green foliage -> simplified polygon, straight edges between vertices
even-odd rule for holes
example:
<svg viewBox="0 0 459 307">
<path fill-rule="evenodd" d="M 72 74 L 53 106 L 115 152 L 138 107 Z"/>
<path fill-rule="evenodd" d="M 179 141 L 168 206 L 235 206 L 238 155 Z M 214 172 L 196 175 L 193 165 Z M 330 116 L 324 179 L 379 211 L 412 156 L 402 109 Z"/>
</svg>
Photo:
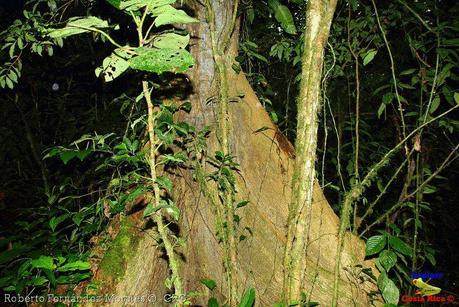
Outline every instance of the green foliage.
<svg viewBox="0 0 459 307">
<path fill-rule="evenodd" d="M 6 58 L 5 62 L 0 68 L 0 88 L 6 88 L 13 89 L 22 75 L 22 56 L 27 52 L 35 53 L 41 56 L 45 53 L 51 57 L 54 53 L 54 45 L 62 46 L 62 39 L 58 38 L 49 40 L 45 37 L 46 31 L 46 22 L 52 13 L 50 12 L 41 12 L 38 8 L 39 1 L 30 9 L 23 10 L 24 19 L 17 19 L 8 27 L 4 31 L 0 32 L 0 40 L 2 43 L 2 56 Z"/>
<path fill-rule="evenodd" d="M 134 69 L 161 74 L 164 72 L 169 72 L 180 73 L 185 71 L 194 65 L 194 60 L 187 50 L 179 49 L 164 49 L 142 48 L 134 51 L 139 55 L 133 57 L 128 60 L 129 66 Z"/>
<path fill-rule="evenodd" d="M 238 306 L 241 307 L 251 307 L 253 306 L 255 302 L 256 292 L 254 288 L 250 288 L 248 289 L 247 289 L 242 297 L 241 301 Z"/>
<path fill-rule="evenodd" d="M 386 272 L 382 271 L 380 275 L 377 283 L 379 288 L 386 303 L 391 304 L 397 305 L 399 301 L 400 293 L 400 291 L 392 280 L 388 278 Z"/>
<path fill-rule="evenodd" d="M 249 288 L 245 290 L 243 295 L 242 295 L 240 303 L 237 305 L 240 307 L 250 307 L 254 306 L 256 297 L 256 292 L 254 288 Z M 200 280 L 200 281 L 205 287 L 211 291 L 215 289 L 217 285 L 215 281 L 211 279 L 205 278 Z M 207 306 L 210 307 L 216 307 L 220 306 L 217 299 L 214 297 L 210 297 Z M 225 306 L 227 305 L 222 305 Z"/>
<path fill-rule="evenodd" d="M 17 219 L 18 228 L 25 232 L 12 235 L 4 240 L 12 247 L 0 253 L 0 264 L 13 263 L 1 272 L 7 277 L 0 279 L 0 287 L 5 291 L 20 293 L 32 286 L 39 292 L 53 291 L 58 284 L 75 284 L 90 277 L 90 264 L 86 261 L 89 255 L 89 240 L 102 232 L 109 217 L 119 214 L 127 214 L 139 198 L 149 198 L 152 191 L 148 177 L 149 163 L 145 154 L 145 143 L 140 136 L 145 125 L 145 115 L 132 112 L 139 108 L 135 105 L 143 96 L 133 99 L 124 95 L 129 104 L 122 103 L 121 111 L 129 109 L 128 124 L 124 133 L 85 134 L 68 146 L 55 146 L 46 150 L 45 161 L 55 161 L 56 157 L 68 168 L 75 168 L 80 164 L 93 165 L 93 174 L 98 180 L 96 187 L 90 187 L 88 194 L 81 195 L 78 185 L 74 180 L 85 181 L 86 177 L 79 178 L 65 177 L 46 193 L 46 204 L 30 210 L 23 210 L 25 217 Z M 12 82 L 17 83 L 22 67 L 20 56 L 27 46 L 34 52 L 41 54 L 43 46 L 47 46 L 49 55 L 53 55 L 52 49 L 53 45 L 63 46 L 63 39 L 74 39 L 81 33 L 94 33 L 117 47 L 96 70 L 96 76 L 102 76 L 108 82 L 119 78 L 130 68 L 158 73 L 169 72 L 183 72 L 194 64 L 191 55 L 184 49 L 189 41 L 189 35 L 171 30 L 151 34 L 148 44 L 144 44 L 138 48 L 124 47 L 115 42 L 108 31 L 119 27 L 94 16 L 69 18 L 63 28 L 45 22 L 44 17 L 35 7 L 31 12 L 25 11 L 26 22 L 17 20 L 7 31 L 1 33 L 1 39 L 7 42 L 9 50 L 8 56 L 15 62 L 5 64 L 9 68 L 0 72 L 0 86 L 13 88 Z M 176 165 L 187 161 L 186 156 L 170 147 L 184 141 L 192 129 L 187 124 L 173 121 L 173 113 L 189 109 L 188 103 L 177 106 L 173 104 L 161 105 L 156 117 L 157 125 L 156 129 L 163 143 L 155 145 L 164 158 L 160 163 Z M 132 17 L 137 26 L 140 21 L 137 10 L 147 9 L 146 13 L 154 17 L 153 24 L 157 27 L 179 22 L 184 23 L 197 21 L 171 5 L 174 1 L 161 1 L 118 1 L 120 9 L 133 12 Z M 170 198 L 163 196 L 160 207 L 152 208 L 150 204 L 144 211 L 147 216 L 163 211 L 177 221 L 181 213 Z M 166 191 L 171 192 L 173 182 L 165 175 L 157 178 L 156 184 Z M 91 197 L 97 192 L 100 197 Z M 20 55 L 14 55 L 19 49 Z M 23 234 L 35 234 L 29 237 Z"/>
<path fill-rule="evenodd" d="M 95 73 L 98 78 L 102 74 L 106 82 L 110 82 L 117 78 L 130 67 L 128 60 L 131 56 L 127 52 L 120 48 L 116 48 L 112 54 L 104 59 L 101 67 L 96 68 Z"/>
<path fill-rule="evenodd" d="M 66 38 L 75 35 L 85 33 L 99 29 L 109 28 L 108 22 L 94 16 L 87 17 L 76 17 L 70 18 L 64 29 L 50 29 L 48 34 L 51 38 L 55 39 L 60 38 Z"/>
<path fill-rule="evenodd" d="M 8 275 L 0 279 L 0 286 L 4 291 L 20 293 L 27 287 L 54 287 L 58 285 L 73 283 L 77 283 L 82 280 L 86 279 L 91 276 L 89 271 L 90 267 L 90 263 L 79 260 L 73 261 L 72 257 L 68 258 L 60 256 L 54 257 L 41 255 L 38 258 L 22 260 L 17 272 L 17 275 Z"/>
<path fill-rule="evenodd" d="M 273 12 L 276 19 L 284 30 L 286 32 L 293 35 L 296 34 L 296 29 L 292 14 L 287 6 L 283 5 L 277 0 L 268 0 L 268 5 Z"/>
</svg>

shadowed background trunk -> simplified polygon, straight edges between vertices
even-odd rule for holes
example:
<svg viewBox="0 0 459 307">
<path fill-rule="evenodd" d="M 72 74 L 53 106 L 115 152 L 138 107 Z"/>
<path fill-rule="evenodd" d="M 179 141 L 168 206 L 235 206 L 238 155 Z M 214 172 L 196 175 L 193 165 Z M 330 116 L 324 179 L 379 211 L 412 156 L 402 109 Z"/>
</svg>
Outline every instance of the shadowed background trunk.
<svg viewBox="0 0 459 307">
<path fill-rule="evenodd" d="M 271 121 L 242 72 L 237 75 L 230 69 L 229 80 L 230 97 L 244 97 L 230 102 L 230 142 L 231 152 L 239 166 L 237 200 L 250 200 L 249 204 L 237 212 L 242 218 L 237 230 L 248 237 L 238 245 L 238 276 L 240 295 L 247 287 L 254 287 L 257 292 L 256 303 L 260 306 L 269 306 L 281 300 L 283 272 L 283 255 L 286 238 L 286 224 L 291 191 L 290 185 L 294 155 L 294 148 Z M 206 305 L 208 297 L 215 296 L 222 302 L 226 293 L 222 246 L 216 239 L 215 215 L 211 206 L 188 171 L 182 170 L 176 174 L 174 199 L 182 211 L 180 234 L 186 241 L 186 247 L 181 250 L 183 283 L 186 291 L 199 291 L 205 295 L 193 300 L 196 304 Z M 139 296 L 152 294 L 158 299 L 153 303 L 136 303 L 135 306 L 162 305 L 165 292 L 164 281 L 167 277 L 167 263 L 153 238 L 153 230 L 143 232 L 135 230 L 141 219 L 135 216 L 129 216 L 121 221 L 120 233 L 100 264 L 95 280 L 101 284 L 99 292 L 122 296 Z M 333 289 L 333 271 L 335 264 L 339 220 L 324 197 L 317 182 L 314 187 L 312 215 L 310 228 L 304 291 L 312 301 L 316 301 L 325 306 L 331 305 Z M 199 129 L 207 125 L 215 132 L 217 108 L 213 102 L 208 103 L 210 97 L 217 95 L 217 83 L 208 25 L 204 7 L 194 2 L 189 6 L 201 23 L 193 25 L 189 29 L 193 38 L 191 49 L 197 63 L 189 73 L 194 91 L 190 98 L 194 108 L 184 119 Z M 339 306 L 370 306 L 367 292 L 374 288 L 367 282 L 362 282 L 362 273 L 355 265 L 362 264 L 364 256 L 364 243 L 355 236 L 347 234 L 342 257 Z M 222 30 L 230 25 L 232 1 L 213 0 L 218 37 Z M 208 141 L 208 154 L 212 155 L 220 147 L 213 131 Z M 199 282 L 203 277 L 217 281 L 217 288 L 211 293 Z M 238 30 L 236 26 L 228 58 L 233 59 L 237 54 Z M 112 266 L 119 266 L 115 273 Z"/>
</svg>

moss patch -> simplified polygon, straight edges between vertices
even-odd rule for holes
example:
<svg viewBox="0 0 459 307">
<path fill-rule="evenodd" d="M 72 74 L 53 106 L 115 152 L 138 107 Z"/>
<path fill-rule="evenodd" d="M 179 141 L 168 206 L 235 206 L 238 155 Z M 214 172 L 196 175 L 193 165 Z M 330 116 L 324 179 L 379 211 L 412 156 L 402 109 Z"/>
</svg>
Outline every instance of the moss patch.
<svg viewBox="0 0 459 307">
<path fill-rule="evenodd" d="M 98 273 L 96 278 L 104 288 L 97 291 L 102 293 L 110 291 L 123 277 L 125 274 L 127 262 L 134 256 L 139 242 L 140 234 L 136 227 L 134 222 L 129 218 L 124 218 L 120 223 L 120 228 L 118 233 L 108 249 L 99 265 Z"/>
</svg>

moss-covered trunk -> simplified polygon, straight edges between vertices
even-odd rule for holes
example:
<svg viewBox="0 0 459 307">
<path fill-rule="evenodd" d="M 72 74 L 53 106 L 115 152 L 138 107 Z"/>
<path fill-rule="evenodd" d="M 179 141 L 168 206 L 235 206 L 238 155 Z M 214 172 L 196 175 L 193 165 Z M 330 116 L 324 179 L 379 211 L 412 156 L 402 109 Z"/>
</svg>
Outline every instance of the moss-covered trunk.
<svg viewBox="0 0 459 307">
<path fill-rule="evenodd" d="M 298 98 L 297 135 L 295 146 L 296 157 L 292 180 L 292 197 L 289 208 L 287 244 L 285 249 L 284 262 L 285 271 L 284 276 L 284 288 L 285 302 L 290 303 L 300 300 L 302 296 L 305 271 L 308 267 L 304 255 L 308 254 L 309 230 L 312 221 L 313 199 L 314 181 L 316 177 L 315 168 L 317 144 L 320 104 L 323 58 L 325 46 L 328 38 L 331 22 L 336 6 L 336 0 L 325 1 L 319 0 L 310 0 L 307 5 L 306 16 L 306 27 L 304 35 L 304 49 L 302 59 L 302 68 L 300 88 L 300 93 Z"/>
<path fill-rule="evenodd" d="M 229 150 L 240 166 L 237 175 L 237 200 L 250 200 L 249 204 L 237 212 L 241 219 L 236 231 L 248 237 L 237 245 L 237 263 L 234 273 L 238 282 L 240 295 L 245 288 L 254 287 L 257 292 L 257 306 L 269 306 L 281 300 L 283 279 L 283 255 L 287 237 L 287 221 L 288 209 L 291 198 L 291 181 L 294 165 L 294 148 L 272 122 L 253 91 L 243 73 L 237 75 L 230 69 L 227 74 L 230 100 L 229 109 Z M 227 297 L 227 281 L 223 264 L 224 252 L 221 243 L 217 241 L 214 209 L 188 170 L 177 171 L 173 197 L 183 212 L 180 224 L 180 236 L 187 240 L 186 247 L 181 250 L 183 286 L 186 292 L 199 291 L 204 295 L 192 300 L 196 304 L 206 305 L 209 297 L 214 296 L 223 300 Z M 318 184 L 314 182 L 310 218 L 308 253 L 303 257 L 307 269 L 303 278 L 302 289 L 313 301 L 319 301 L 324 307 L 331 304 L 333 290 L 333 269 L 335 265 L 337 242 L 336 237 L 339 221 L 327 202 Z M 167 292 L 164 286 L 168 265 L 149 233 L 125 232 L 138 239 L 129 238 L 128 242 L 135 242 L 121 254 L 108 252 L 102 263 L 114 257 L 130 256 L 115 264 L 122 267 L 123 274 L 117 274 L 116 278 L 110 278 L 110 286 L 99 288 L 116 296 L 130 296 L 155 295 L 158 300 L 153 303 L 137 303 L 136 306 L 158 306 L 170 304 L 163 301 L 163 295 Z M 191 50 L 197 62 L 189 75 L 194 91 L 190 98 L 193 104 L 193 111 L 185 118 L 197 127 L 211 126 L 214 132 L 217 125 L 218 105 L 209 101 L 210 97 L 218 95 L 218 81 L 212 49 L 209 28 L 204 7 L 196 3 L 193 7 L 196 16 L 203 22 L 190 28 L 193 39 Z M 359 269 L 354 265 L 363 263 L 364 253 L 363 242 L 349 234 L 345 243 L 342 259 L 340 287 L 340 306 L 370 306 L 366 292 L 371 286 L 359 282 Z M 231 23 L 233 1 L 212 0 L 216 15 L 216 27 L 217 35 Z M 225 58 L 233 60 L 237 49 L 237 26 L 231 38 L 231 46 Z M 208 140 L 208 154 L 212 155 L 221 146 L 213 132 Z M 217 288 L 211 293 L 199 282 L 203 277 L 217 281 Z M 103 286 L 110 271 L 101 266 L 96 278 Z M 242 95 L 242 99 L 231 99 Z"/>
</svg>

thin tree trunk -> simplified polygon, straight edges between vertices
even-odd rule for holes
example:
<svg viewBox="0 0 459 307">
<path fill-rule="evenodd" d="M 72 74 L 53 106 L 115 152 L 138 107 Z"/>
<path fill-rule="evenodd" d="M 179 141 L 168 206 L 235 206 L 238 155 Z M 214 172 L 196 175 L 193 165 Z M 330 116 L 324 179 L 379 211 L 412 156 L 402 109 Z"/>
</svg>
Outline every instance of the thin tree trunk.
<svg viewBox="0 0 459 307">
<path fill-rule="evenodd" d="M 327 1 L 317 0 L 310 0 L 307 5 L 306 18 L 306 26 L 304 36 L 304 49 L 302 59 L 302 69 L 300 89 L 298 104 L 297 137 L 295 147 L 296 158 L 292 182 L 292 198 L 289 208 L 287 244 L 285 249 L 284 262 L 285 271 L 284 276 L 284 291 L 286 303 L 291 303 L 300 300 L 303 289 L 304 276 L 306 267 L 306 261 L 304 256 L 307 252 L 307 247 L 311 222 L 311 214 L 313 202 L 313 187 L 316 176 L 315 168 L 318 131 L 318 115 L 320 111 L 320 86 L 321 82 L 324 50 L 328 37 L 331 23 L 336 5 L 336 0 Z"/>
</svg>

